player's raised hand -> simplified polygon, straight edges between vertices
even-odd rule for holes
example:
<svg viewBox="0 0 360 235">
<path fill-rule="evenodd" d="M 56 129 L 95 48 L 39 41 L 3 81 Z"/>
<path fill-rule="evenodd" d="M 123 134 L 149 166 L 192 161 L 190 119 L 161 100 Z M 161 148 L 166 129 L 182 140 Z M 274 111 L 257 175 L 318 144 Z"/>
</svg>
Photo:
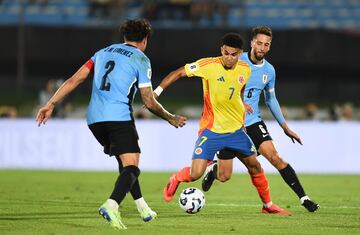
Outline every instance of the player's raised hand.
<svg viewBox="0 0 360 235">
<path fill-rule="evenodd" d="M 295 139 L 299 144 L 303 145 L 301 139 L 295 132 L 288 128 L 286 129 L 284 129 L 285 134 L 290 138 L 291 138 L 292 142 L 295 143 Z"/>
<path fill-rule="evenodd" d="M 246 113 L 249 114 L 253 113 L 254 111 L 250 105 L 244 102 L 244 105 Z"/>
<path fill-rule="evenodd" d="M 168 122 L 176 128 L 185 126 L 186 124 L 187 118 L 179 115 L 173 115 L 173 116 Z"/>
<path fill-rule="evenodd" d="M 39 109 L 39 110 L 36 117 L 36 121 L 38 124 L 39 127 L 41 124 L 45 124 L 47 121 L 51 116 L 55 106 L 54 105 L 54 104 L 49 103 L 51 104 L 48 104 Z"/>
</svg>

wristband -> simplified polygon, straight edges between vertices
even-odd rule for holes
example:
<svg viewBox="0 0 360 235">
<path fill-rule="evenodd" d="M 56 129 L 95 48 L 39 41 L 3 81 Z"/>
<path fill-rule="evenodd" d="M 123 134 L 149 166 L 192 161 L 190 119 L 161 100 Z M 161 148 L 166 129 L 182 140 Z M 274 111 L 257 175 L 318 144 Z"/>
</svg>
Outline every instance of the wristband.
<svg viewBox="0 0 360 235">
<path fill-rule="evenodd" d="M 159 95 L 163 92 L 163 88 L 159 86 L 154 90 L 154 92 L 157 96 L 161 96 Z"/>
</svg>

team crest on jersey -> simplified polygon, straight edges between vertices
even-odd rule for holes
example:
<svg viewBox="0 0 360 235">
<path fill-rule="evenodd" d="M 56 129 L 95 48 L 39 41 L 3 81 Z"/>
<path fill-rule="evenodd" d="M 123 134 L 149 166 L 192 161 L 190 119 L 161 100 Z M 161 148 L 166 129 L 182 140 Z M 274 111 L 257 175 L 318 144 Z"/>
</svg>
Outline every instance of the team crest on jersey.
<svg viewBox="0 0 360 235">
<path fill-rule="evenodd" d="M 150 80 L 152 76 L 152 70 L 149 68 L 147 71 L 147 75 Z"/>
<path fill-rule="evenodd" d="M 241 83 L 239 84 L 244 84 L 245 80 L 244 76 L 242 75 L 240 75 L 238 79 L 238 81 Z"/>
<path fill-rule="evenodd" d="M 263 74 L 262 79 L 263 83 L 265 84 L 267 82 L 268 78 L 269 77 L 265 74 Z"/>
<path fill-rule="evenodd" d="M 200 155 L 202 152 L 202 148 L 201 147 L 197 147 L 195 150 L 195 154 L 198 155 Z"/>
</svg>

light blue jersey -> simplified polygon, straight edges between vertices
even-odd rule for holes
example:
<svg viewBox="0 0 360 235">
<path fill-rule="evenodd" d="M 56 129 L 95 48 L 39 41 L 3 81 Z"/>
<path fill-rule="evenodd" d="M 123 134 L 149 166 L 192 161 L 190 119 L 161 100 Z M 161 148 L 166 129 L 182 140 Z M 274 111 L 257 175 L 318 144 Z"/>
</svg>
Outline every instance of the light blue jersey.
<svg viewBox="0 0 360 235">
<path fill-rule="evenodd" d="M 87 121 L 88 125 L 98 122 L 111 121 L 126 121 L 133 120 L 132 111 L 132 102 L 138 88 L 147 87 L 151 87 L 151 68 L 150 61 L 142 51 L 135 47 L 125 44 L 115 44 L 100 50 L 91 58 L 94 64 L 94 75 L 92 89 L 92 93 L 87 113 Z"/>
<path fill-rule="evenodd" d="M 251 106 L 254 112 L 250 114 L 246 113 L 245 122 L 245 126 L 249 126 L 253 124 L 262 120 L 259 107 L 259 102 L 262 91 L 264 91 L 265 102 L 271 111 L 276 120 L 281 124 L 285 122 L 285 120 L 281 112 L 280 107 L 275 95 L 275 69 L 269 62 L 264 59 L 262 64 L 258 65 L 253 64 L 250 60 L 248 52 L 243 54 L 240 59 L 246 62 L 250 65 L 251 69 L 251 75 L 246 86 L 244 94 L 244 98 L 245 102 Z"/>
</svg>

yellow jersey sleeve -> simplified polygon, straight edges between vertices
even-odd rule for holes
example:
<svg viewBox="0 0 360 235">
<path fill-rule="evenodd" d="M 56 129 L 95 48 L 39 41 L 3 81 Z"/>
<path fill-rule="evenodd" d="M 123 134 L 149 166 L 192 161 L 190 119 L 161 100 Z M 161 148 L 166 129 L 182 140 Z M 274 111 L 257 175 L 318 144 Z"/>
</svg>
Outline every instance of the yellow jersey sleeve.
<svg viewBox="0 0 360 235">
<path fill-rule="evenodd" d="M 187 77 L 191 77 L 195 76 L 200 77 L 205 80 L 209 79 L 208 78 L 207 74 L 208 66 L 206 66 L 212 63 L 214 59 L 212 58 L 202 58 L 204 59 L 200 59 L 195 62 L 191 63 L 185 65 L 185 69 Z"/>
</svg>

